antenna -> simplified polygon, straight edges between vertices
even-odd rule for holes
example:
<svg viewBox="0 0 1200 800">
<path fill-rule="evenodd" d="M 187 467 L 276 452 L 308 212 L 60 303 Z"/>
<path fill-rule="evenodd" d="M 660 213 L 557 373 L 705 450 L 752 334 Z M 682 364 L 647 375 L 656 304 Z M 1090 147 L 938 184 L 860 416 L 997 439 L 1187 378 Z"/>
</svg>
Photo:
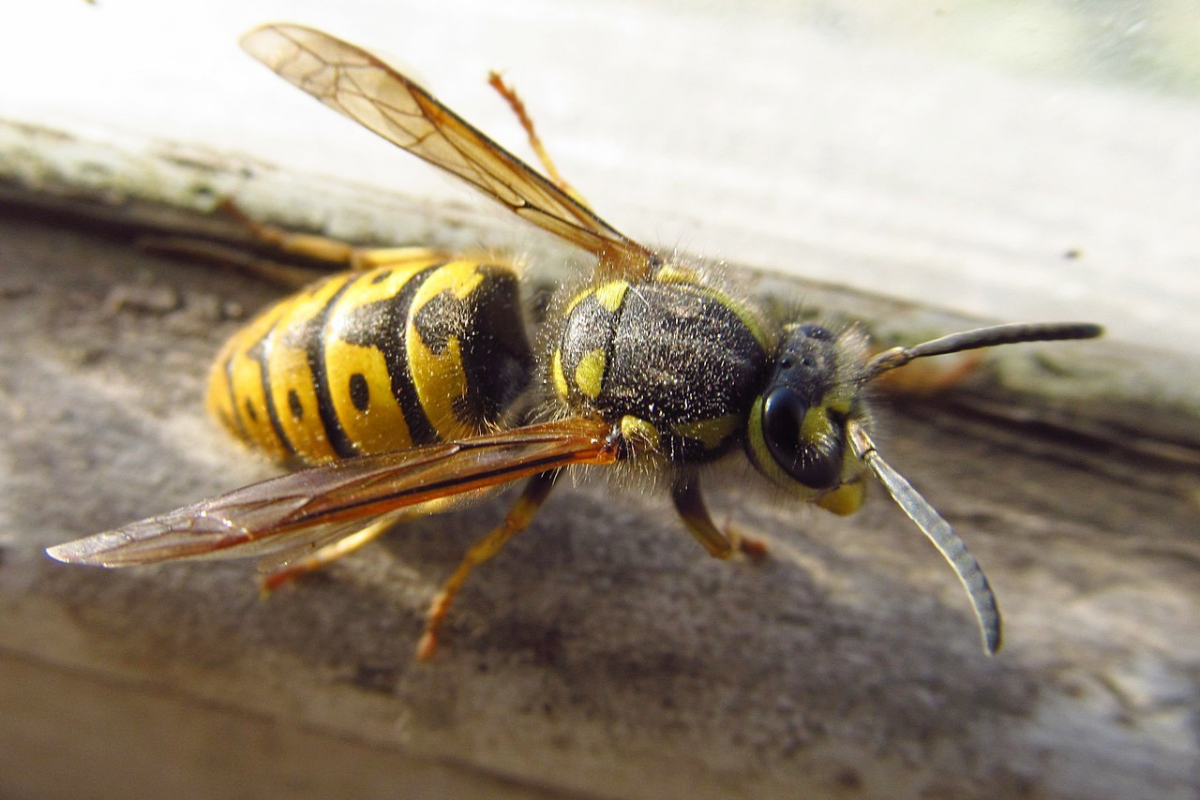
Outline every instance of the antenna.
<svg viewBox="0 0 1200 800">
<path fill-rule="evenodd" d="M 861 379 L 864 383 L 874 379 L 884 372 L 906 365 L 914 359 L 1015 343 L 1096 338 L 1103 334 L 1103 328 L 1097 324 L 1068 322 L 1064 323 L 1016 323 L 996 325 L 952 334 L 919 344 L 909 348 L 895 347 L 878 354 L 865 365 Z"/>
<path fill-rule="evenodd" d="M 869 467 L 892 498 L 929 539 L 952 567 L 966 590 L 971 601 L 981 630 L 984 648 L 989 655 L 993 655 L 999 650 L 1002 640 L 1000 613 L 991 587 L 979 564 L 946 520 L 897 472 L 879 455 L 872 440 L 860 421 L 852 420 L 847 425 L 847 431 L 854 454 Z"/>
</svg>

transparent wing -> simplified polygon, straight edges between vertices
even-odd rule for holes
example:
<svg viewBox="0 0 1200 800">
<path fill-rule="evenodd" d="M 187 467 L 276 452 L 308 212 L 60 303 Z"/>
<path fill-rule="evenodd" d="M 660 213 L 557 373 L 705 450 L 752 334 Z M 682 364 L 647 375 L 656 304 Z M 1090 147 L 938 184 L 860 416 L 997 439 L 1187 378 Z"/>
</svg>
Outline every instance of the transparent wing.
<svg viewBox="0 0 1200 800">
<path fill-rule="evenodd" d="M 630 277 L 645 273 L 659 259 L 650 250 L 625 237 L 537 172 L 448 109 L 425 90 L 377 56 L 323 32 L 298 25 L 276 24 L 253 29 L 240 40 L 243 48 L 289 82 L 396 145 L 457 176 L 527 220 L 573 244 L 597 255 L 606 270 Z"/>
<path fill-rule="evenodd" d="M 349 459 L 284 475 L 114 530 L 47 549 L 48 555 L 62 562 L 118 567 L 184 559 L 229 558 L 309 551 L 353 533 L 378 520 L 401 517 L 441 508 L 447 499 L 465 496 L 542 472 L 574 464 L 612 464 L 616 458 L 615 445 L 609 441 L 609 426 L 600 421 L 573 419 L 416 449 Z"/>
</svg>

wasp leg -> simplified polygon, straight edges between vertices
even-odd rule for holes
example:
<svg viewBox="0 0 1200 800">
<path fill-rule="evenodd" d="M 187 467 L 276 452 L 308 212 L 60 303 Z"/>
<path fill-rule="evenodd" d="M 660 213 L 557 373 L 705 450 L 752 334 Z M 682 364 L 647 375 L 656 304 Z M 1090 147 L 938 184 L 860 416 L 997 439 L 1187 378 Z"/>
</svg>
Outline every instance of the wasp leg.
<svg viewBox="0 0 1200 800">
<path fill-rule="evenodd" d="M 264 576 L 259 583 L 262 595 L 268 595 L 284 585 L 302 576 L 318 570 L 367 544 L 395 525 L 395 519 L 389 519 L 376 522 L 357 532 L 319 549 L 311 555 L 287 565 Z"/>
<path fill-rule="evenodd" d="M 324 273 L 264 258 L 236 245 L 187 236 L 141 236 L 136 242 L 137 247 L 149 252 L 164 254 L 170 257 L 195 260 L 234 268 L 245 273 L 294 290 L 309 284 Z"/>
<path fill-rule="evenodd" d="M 433 600 L 428 611 L 425 629 L 417 648 L 417 658 L 421 661 L 428 661 L 436 651 L 440 630 L 453 599 L 460 590 L 473 568 L 491 558 L 515 535 L 527 527 L 553 489 L 559 470 L 537 474 L 527 483 L 521 495 L 506 516 L 504 522 L 468 550 L 458 568 L 445 582 Z"/>
<path fill-rule="evenodd" d="M 502 77 L 497 71 L 490 71 L 488 82 L 504 99 L 517 117 L 526 134 L 530 145 L 553 183 L 574 200 L 591 211 L 591 206 L 574 187 L 565 180 L 550 157 L 541 140 L 522 100 L 513 86 L 504 82 Z"/>
<path fill-rule="evenodd" d="M 682 520 L 693 535 L 713 557 L 728 560 L 737 550 L 756 560 L 767 554 L 767 547 L 761 540 L 744 536 L 740 531 L 728 524 L 723 531 L 714 523 L 704 501 L 698 475 L 691 473 L 679 473 L 672 487 L 672 499 Z"/>
<path fill-rule="evenodd" d="M 217 212 L 233 219 L 263 246 L 281 255 L 302 259 L 312 263 L 313 267 L 301 267 L 275 261 L 235 245 L 189 236 L 146 236 L 138 240 L 139 246 L 148 250 L 220 263 L 291 288 L 298 288 L 311 284 L 320 273 L 314 273 L 314 269 L 328 268 L 332 270 L 369 270 L 381 267 L 431 266 L 449 260 L 449 254 L 432 248 L 422 247 L 374 248 L 357 246 L 325 236 L 292 232 L 251 219 L 232 201 L 224 199 L 218 207 Z"/>
<path fill-rule="evenodd" d="M 222 212 L 233 216 L 258 240 L 282 253 L 309 259 L 342 269 L 368 270 L 386 266 L 400 267 L 427 263 L 431 265 L 451 258 L 446 252 L 426 247 L 371 248 L 352 245 L 343 241 L 321 235 L 290 232 L 278 227 L 258 222 L 248 217 L 232 201 L 224 201 L 221 206 Z"/>
</svg>

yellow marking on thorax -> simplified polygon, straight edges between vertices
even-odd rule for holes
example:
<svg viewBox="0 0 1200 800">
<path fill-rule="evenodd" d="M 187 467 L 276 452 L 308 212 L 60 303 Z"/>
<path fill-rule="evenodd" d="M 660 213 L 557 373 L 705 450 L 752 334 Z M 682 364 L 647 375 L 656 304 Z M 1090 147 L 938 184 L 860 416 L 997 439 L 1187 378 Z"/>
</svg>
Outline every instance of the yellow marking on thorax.
<svg viewBox="0 0 1200 800">
<path fill-rule="evenodd" d="M 660 283 L 679 283 L 691 285 L 699 285 L 699 276 L 695 271 L 675 265 L 668 264 L 661 267 L 653 276 L 654 281 Z"/>
<path fill-rule="evenodd" d="M 615 313 L 620 307 L 626 292 L 631 284 L 624 280 L 612 280 L 597 286 L 591 286 L 572 297 L 562 312 L 562 317 L 566 318 L 578 305 L 589 297 L 594 295 L 600 305 L 611 313 Z"/>
<path fill-rule="evenodd" d="M 629 282 L 622 280 L 617 280 L 606 283 L 595 289 L 594 293 L 598 303 L 610 313 L 614 313 L 619 309 L 630 286 Z"/>
<path fill-rule="evenodd" d="M 422 285 L 413 300 L 408 323 L 407 342 L 408 360 L 413 383 L 416 388 L 419 401 L 433 427 L 441 439 L 448 441 L 467 437 L 479 433 L 455 414 L 455 403 L 467 395 L 468 385 L 457 337 L 451 336 L 443 353 L 439 355 L 426 347 L 415 327 L 413 319 L 422 308 L 440 293 L 449 290 L 456 299 L 465 299 L 485 280 L 474 261 L 455 261 L 444 266 L 431 275 Z"/>
<path fill-rule="evenodd" d="M 624 415 L 620 421 L 620 429 L 622 437 L 628 445 L 628 449 L 635 454 L 639 451 L 654 453 L 658 453 L 660 449 L 660 438 L 658 429 L 650 422 L 632 415 Z"/>
<path fill-rule="evenodd" d="M 769 348 L 767 340 L 759 322 L 745 305 L 735 300 L 726 294 L 711 286 L 701 282 L 699 274 L 691 270 L 677 266 L 665 265 L 654 274 L 654 282 L 679 284 L 691 286 L 703 294 L 731 311 L 751 333 L 765 351 Z"/>
<path fill-rule="evenodd" d="M 744 422 L 744 416 L 739 414 L 730 414 L 719 417 L 675 425 L 673 429 L 677 435 L 700 441 L 706 450 L 714 450 L 718 448 L 732 436 Z"/>
<path fill-rule="evenodd" d="M 595 349 L 584 354 L 577 365 L 574 376 L 576 385 L 580 392 L 592 400 L 597 399 L 601 393 L 604 374 L 606 366 L 606 355 L 603 349 Z"/>
<path fill-rule="evenodd" d="M 569 387 L 563 369 L 561 348 L 555 348 L 552 358 L 552 380 L 557 397 L 564 402 L 568 399 Z"/>
</svg>

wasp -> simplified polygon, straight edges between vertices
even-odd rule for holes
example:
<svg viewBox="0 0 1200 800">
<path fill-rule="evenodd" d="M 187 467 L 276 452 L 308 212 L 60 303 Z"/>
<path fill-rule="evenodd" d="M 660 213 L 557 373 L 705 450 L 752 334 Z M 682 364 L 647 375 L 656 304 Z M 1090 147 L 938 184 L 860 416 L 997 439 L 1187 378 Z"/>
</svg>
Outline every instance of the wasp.
<svg viewBox="0 0 1200 800">
<path fill-rule="evenodd" d="M 518 480 L 525 486 L 501 523 L 473 546 L 432 601 L 416 655 L 423 660 L 433 655 L 448 608 L 471 571 L 527 526 L 566 470 L 605 467 L 650 477 L 667 488 L 683 525 L 713 557 L 726 558 L 755 545 L 713 522 L 700 485 L 707 466 L 741 454 L 766 483 L 793 499 L 846 515 L 863 503 L 866 480 L 872 475 L 950 564 L 967 591 L 988 654 L 1001 645 L 1001 616 L 992 590 L 980 566 L 948 523 L 880 454 L 872 439 L 874 424 L 864 388 L 881 374 L 922 358 L 1013 343 L 1097 337 L 1102 328 L 1088 323 L 1009 324 L 977 329 L 871 355 L 866 334 L 857 325 L 840 330 L 805 322 L 772 323 L 749 303 L 723 288 L 710 269 L 632 241 L 605 222 L 558 176 L 514 95 L 508 95 L 551 178 L 545 177 L 477 130 L 382 58 L 316 29 L 278 23 L 255 29 L 241 39 L 244 48 L 286 80 L 378 135 L 464 181 L 522 218 L 595 258 L 591 277 L 556 303 L 539 354 L 530 344 L 513 265 L 413 249 L 346 251 L 356 270 L 329 278 L 272 307 L 234 336 L 218 358 L 210 382 L 209 407 L 234 434 L 278 459 L 297 457 L 314 465 L 186 507 L 47 550 L 61 562 L 117 567 L 185 559 L 266 556 L 285 566 L 276 580 L 326 563 L 376 536 L 402 518 L 440 512 Z"/>
</svg>

